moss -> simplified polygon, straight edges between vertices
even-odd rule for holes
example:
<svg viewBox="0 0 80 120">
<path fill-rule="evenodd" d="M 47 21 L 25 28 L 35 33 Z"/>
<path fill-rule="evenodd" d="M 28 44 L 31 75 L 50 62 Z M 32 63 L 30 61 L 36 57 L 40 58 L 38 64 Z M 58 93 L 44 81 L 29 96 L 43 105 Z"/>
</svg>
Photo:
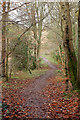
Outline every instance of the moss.
<svg viewBox="0 0 80 120">
<path fill-rule="evenodd" d="M 75 79 L 73 71 L 72 65 L 71 61 L 70 60 L 68 64 L 69 68 L 69 71 L 70 75 L 71 79 L 70 77 L 72 85 L 74 86 L 76 82 Z"/>
</svg>

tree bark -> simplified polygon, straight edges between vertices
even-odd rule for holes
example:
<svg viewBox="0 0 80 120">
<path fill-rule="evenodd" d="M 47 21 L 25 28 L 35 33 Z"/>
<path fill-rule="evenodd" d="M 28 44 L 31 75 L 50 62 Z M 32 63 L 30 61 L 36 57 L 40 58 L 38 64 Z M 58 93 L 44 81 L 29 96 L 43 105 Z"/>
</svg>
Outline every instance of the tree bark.
<svg viewBox="0 0 80 120">
<path fill-rule="evenodd" d="M 31 12 L 32 16 L 32 20 L 34 24 L 35 23 L 33 26 L 33 30 L 34 38 L 34 62 L 33 60 L 34 64 L 34 69 L 37 68 L 37 30 L 36 19 L 35 15 L 36 9 L 36 2 L 34 8 L 33 6 Z"/>
<path fill-rule="evenodd" d="M 41 20 L 43 16 L 42 14 L 43 12 L 43 7 L 42 5 L 40 12 L 40 22 L 38 24 L 38 42 L 37 53 L 37 57 L 39 60 L 40 54 L 40 50 L 41 42 L 42 30 L 42 22 L 44 21 Z M 39 14 L 37 9 L 37 14 L 38 20 L 39 22 Z"/>
<path fill-rule="evenodd" d="M 5 14 L 6 8 L 6 2 L 3 2 L 2 6 L 2 10 L 4 14 L 2 16 L 2 77 L 3 77 L 7 76 L 5 74 L 5 62 L 6 48 L 6 21 L 5 23 L 6 17 L 6 12 Z"/>
<path fill-rule="evenodd" d="M 78 21 L 78 69 L 77 82 L 77 86 L 80 90 L 80 0 L 79 2 L 79 8 Z"/>
<path fill-rule="evenodd" d="M 8 81 L 8 37 L 7 39 L 7 47 L 6 54 L 7 52 L 6 59 L 6 81 Z"/>
<path fill-rule="evenodd" d="M 62 14 L 62 22 L 63 28 L 62 26 L 63 34 L 63 44 L 66 56 L 67 63 L 69 76 L 73 86 L 75 86 L 77 78 L 77 61 L 74 49 L 72 41 L 72 29 L 71 18 L 69 8 L 69 4 L 67 1 L 64 5 L 64 3 L 60 3 Z"/>
<path fill-rule="evenodd" d="M 9 50 L 9 41 L 7 37 L 5 38 L 7 38 L 6 49 L 6 81 L 8 81 L 9 75 L 8 77 L 8 73 L 9 67 L 8 60 L 9 54 L 8 56 Z M 10 9 L 10 0 L 8 0 L 7 5 L 7 12 L 6 16 L 7 24 L 9 19 L 8 16 L 8 12 Z M 6 37 L 8 33 L 8 27 L 6 27 Z"/>
<path fill-rule="evenodd" d="M 66 11 L 67 15 L 66 13 L 68 27 L 69 43 L 69 48 L 68 48 L 70 53 L 70 57 L 72 64 L 73 71 L 75 79 L 76 82 L 77 78 L 77 60 L 75 52 L 73 45 L 72 32 L 72 26 L 70 12 L 69 7 L 70 9 L 69 4 L 69 2 L 65 2 L 66 6 Z M 67 29 L 67 28 L 66 27 L 66 29 Z"/>
<path fill-rule="evenodd" d="M 59 48 L 59 54 L 61 61 L 62 66 L 64 64 L 62 56 L 62 47 L 60 43 Z"/>
</svg>

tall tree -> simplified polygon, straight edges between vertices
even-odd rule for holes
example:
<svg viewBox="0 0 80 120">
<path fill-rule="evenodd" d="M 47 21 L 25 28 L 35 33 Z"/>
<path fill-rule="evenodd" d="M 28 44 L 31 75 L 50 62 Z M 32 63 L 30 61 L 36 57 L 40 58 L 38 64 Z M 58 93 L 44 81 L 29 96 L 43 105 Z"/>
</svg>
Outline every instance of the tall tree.
<svg viewBox="0 0 80 120">
<path fill-rule="evenodd" d="M 8 67 L 9 69 L 8 64 L 8 53 L 9 45 L 9 41 L 7 37 L 6 48 L 6 81 L 8 81 Z M 8 12 L 10 9 L 10 0 L 8 0 L 7 5 L 7 11 L 6 18 L 8 24 L 9 17 L 8 16 Z M 7 32 L 6 36 L 8 33 L 8 26 L 6 29 L 6 34 Z"/>
<path fill-rule="evenodd" d="M 65 2 L 67 3 L 60 3 L 61 7 L 62 14 L 62 18 L 63 32 L 63 44 L 66 55 L 66 59 L 67 63 L 69 76 L 71 80 L 73 86 L 75 86 L 77 78 L 77 61 L 74 49 L 73 45 L 72 36 L 72 26 L 70 12 L 69 2 Z"/>
<path fill-rule="evenodd" d="M 37 57 L 39 60 L 40 54 L 40 50 L 41 42 L 42 30 L 42 24 L 43 20 L 40 19 L 42 19 L 43 15 L 43 7 L 42 5 L 40 10 L 39 10 L 38 9 L 37 7 L 37 14 L 38 22 L 40 20 L 40 21 L 38 24 L 38 41 L 37 39 L 38 42 L 37 53 Z M 40 14 L 40 18 L 39 20 L 39 13 Z M 38 12 L 40 11 L 40 13 Z"/>
<path fill-rule="evenodd" d="M 2 13 L 3 11 L 2 18 L 2 76 L 5 77 L 5 62 L 6 48 L 6 12 L 5 14 L 6 10 L 6 1 L 3 1 L 2 6 Z"/>
<path fill-rule="evenodd" d="M 36 17 L 36 10 L 37 6 L 36 5 L 36 1 L 33 7 L 32 5 L 31 11 L 32 19 L 32 20 L 34 24 L 32 28 L 33 32 L 34 40 L 34 62 L 33 60 L 34 64 L 34 68 L 38 67 L 37 66 L 37 38 L 38 40 L 37 35 L 37 30 Z"/>
<path fill-rule="evenodd" d="M 79 9 L 78 20 L 78 76 L 77 83 L 77 87 L 80 88 L 80 0 L 78 4 L 79 5 Z"/>
<path fill-rule="evenodd" d="M 72 63 L 70 63 L 72 68 L 71 72 L 73 69 L 73 73 L 75 81 L 77 80 L 77 60 L 75 52 L 73 45 L 72 32 L 72 26 L 70 13 L 70 9 L 69 2 L 67 2 L 65 3 L 66 7 L 66 11 L 67 21 L 67 28 L 65 28 L 69 30 L 67 30 L 69 37 L 69 49 L 68 47 L 70 54 L 70 62 Z"/>
</svg>

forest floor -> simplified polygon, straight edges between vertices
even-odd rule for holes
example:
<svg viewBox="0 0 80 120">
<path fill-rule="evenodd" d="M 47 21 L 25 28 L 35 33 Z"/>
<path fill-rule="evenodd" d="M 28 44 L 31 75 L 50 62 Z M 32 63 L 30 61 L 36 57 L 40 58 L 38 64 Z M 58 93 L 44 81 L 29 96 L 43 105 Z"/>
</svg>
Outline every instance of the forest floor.
<svg viewBox="0 0 80 120">
<path fill-rule="evenodd" d="M 59 70 L 62 69 L 57 67 L 59 66 L 50 63 L 47 59 L 42 57 L 43 60 L 48 64 L 51 69 L 50 69 L 44 74 L 37 78 L 33 80 L 24 80 L 12 79 L 7 83 L 7 87 L 3 87 L 3 112 L 2 110 L 3 115 L 3 119 L 11 119 L 16 120 L 21 118 L 23 120 L 23 118 L 26 120 L 26 119 L 33 118 L 44 118 L 44 120 L 49 119 L 55 119 L 59 118 L 63 119 L 70 118 L 74 120 L 75 119 L 79 120 L 80 115 L 79 111 L 80 107 L 80 101 L 78 97 L 78 93 L 76 91 L 72 92 L 71 91 L 71 83 L 69 83 L 69 87 L 68 91 L 65 91 L 66 87 L 65 80 L 66 80 L 64 76 L 60 76 L 63 74 L 62 71 Z"/>
</svg>

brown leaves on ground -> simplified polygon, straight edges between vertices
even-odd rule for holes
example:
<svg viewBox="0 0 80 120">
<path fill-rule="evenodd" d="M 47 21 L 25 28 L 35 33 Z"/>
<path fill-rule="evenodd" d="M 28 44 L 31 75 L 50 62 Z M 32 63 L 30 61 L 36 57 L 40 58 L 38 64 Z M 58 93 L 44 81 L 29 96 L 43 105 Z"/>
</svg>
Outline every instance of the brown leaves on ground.
<svg viewBox="0 0 80 120">
<path fill-rule="evenodd" d="M 23 107 L 24 101 L 24 99 L 22 95 L 20 94 L 22 94 L 22 90 L 23 90 L 25 86 L 29 84 L 31 80 L 23 80 L 15 79 L 11 79 L 10 81 L 6 83 L 5 81 L 4 85 L 2 89 L 3 101 L 2 100 L 3 104 L 2 106 L 3 110 L 2 108 L 2 114 L 3 118 L 11 118 L 16 117 L 21 118 L 26 116 L 27 114 L 28 109 L 29 111 L 28 107 L 27 110 L 24 114 L 24 107 L 23 109 L 24 105 Z"/>
<path fill-rule="evenodd" d="M 71 83 L 69 83 L 69 88 L 67 92 L 65 90 L 66 86 L 65 83 L 65 79 L 59 78 L 56 79 L 52 78 L 48 80 L 52 81 L 51 82 L 51 84 L 47 86 L 48 87 L 44 89 L 44 94 L 49 100 L 49 104 L 47 104 L 47 105 L 49 112 L 49 118 L 64 118 L 64 119 L 68 118 L 71 119 L 69 118 L 74 119 L 80 119 L 80 110 L 79 112 L 80 108 L 80 99 L 76 96 L 78 95 L 76 91 L 75 93 L 77 94 L 74 94 L 74 91 L 72 94 L 70 87 L 71 89 Z"/>
<path fill-rule="evenodd" d="M 68 91 L 65 91 L 66 86 L 65 83 L 65 79 L 59 78 L 54 78 L 54 77 L 47 80 L 50 84 L 46 86 L 43 90 L 41 94 L 42 94 L 44 101 L 46 101 L 43 106 L 42 106 L 44 110 L 46 109 L 48 114 L 47 117 L 48 118 L 59 118 L 57 119 L 62 118 L 67 119 L 65 118 L 79 119 L 80 115 L 79 108 L 80 102 L 78 97 L 77 96 L 77 92 L 73 93 L 75 92 L 72 93 L 70 89 L 71 88 L 71 84 L 69 82 L 69 87 Z M 11 79 L 8 83 L 4 83 L 3 90 L 3 108 L 2 112 L 3 114 L 3 118 L 13 118 L 13 117 L 17 118 L 21 118 L 23 117 L 28 118 L 28 114 L 29 112 L 32 108 L 28 106 L 25 105 L 25 99 L 23 95 L 22 97 L 22 90 L 29 85 L 31 81 L 29 80 L 25 80 Z M 39 116 L 37 115 L 36 115 L 37 117 Z"/>
</svg>

